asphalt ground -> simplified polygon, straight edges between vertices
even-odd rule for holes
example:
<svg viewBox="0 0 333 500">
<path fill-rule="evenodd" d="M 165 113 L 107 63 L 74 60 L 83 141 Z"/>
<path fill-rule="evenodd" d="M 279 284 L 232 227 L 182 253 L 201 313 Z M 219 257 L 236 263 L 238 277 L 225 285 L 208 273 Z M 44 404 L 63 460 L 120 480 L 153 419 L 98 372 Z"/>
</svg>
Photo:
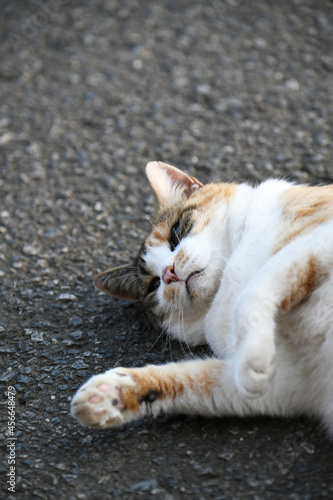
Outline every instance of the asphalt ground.
<svg viewBox="0 0 333 500">
<path fill-rule="evenodd" d="M 1 443 L 0 496 L 9 500 L 26 499 L 210 499 L 316 499 L 333 497 L 333 445 L 318 423 L 303 419 L 207 419 L 173 415 L 145 420 L 120 429 L 97 432 L 81 428 L 69 415 L 70 398 L 89 376 L 114 366 L 139 366 L 202 355 L 206 349 L 191 350 L 152 329 L 140 305 L 113 300 L 95 290 L 92 282 L 96 272 L 125 263 L 137 252 L 157 203 L 144 175 L 145 162 L 158 159 L 179 166 L 204 182 L 211 180 L 259 182 L 269 177 L 281 177 L 304 183 L 333 183 L 333 3 L 328 0 L 255 0 L 169 1 L 40 1 L 0 2 L 0 266 Z M 15 419 L 9 426 L 8 409 Z"/>
</svg>

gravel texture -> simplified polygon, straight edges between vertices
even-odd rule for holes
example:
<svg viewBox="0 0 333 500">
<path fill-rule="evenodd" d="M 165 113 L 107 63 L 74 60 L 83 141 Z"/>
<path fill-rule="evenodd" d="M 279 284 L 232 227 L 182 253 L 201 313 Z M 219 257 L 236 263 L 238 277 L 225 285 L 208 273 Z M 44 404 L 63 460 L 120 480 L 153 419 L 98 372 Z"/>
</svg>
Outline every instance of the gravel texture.
<svg viewBox="0 0 333 500">
<path fill-rule="evenodd" d="M 310 183 L 333 183 L 333 3 L 328 0 L 257 0 L 167 1 L 93 0 L 86 2 L 63 0 L 1 2 L 0 33 L 0 272 L 1 284 L 0 347 L 1 415 L 3 460 L 0 467 L 1 498 L 16 499 L 187 499 L 316 499 L 333 497 L 332 444 L 317 423 L 306 420 L 248 419 L 208 419 L 173 416 L 144 421 L 118 430 L 95 432 L 80 428 L 69 415 L 69 402 L 76 389 L 91 375 L 116 365 L 132 366 L 188 358 L 197 353 L 162 336 L 151 328 L 140 306 L 110 299 L 94 290 L 92 279 L 98 271 L 127 262 L 137 251 L 156 204 L 143 172 L 146 161 L 158 159 L 180 166 L 203 181 L 222 179 L 255 183 L 270 176 Z M 7 387 L 15 387 L 15 429 L 16 493 L 7 490 L 9 448 Z"/>
</svg>

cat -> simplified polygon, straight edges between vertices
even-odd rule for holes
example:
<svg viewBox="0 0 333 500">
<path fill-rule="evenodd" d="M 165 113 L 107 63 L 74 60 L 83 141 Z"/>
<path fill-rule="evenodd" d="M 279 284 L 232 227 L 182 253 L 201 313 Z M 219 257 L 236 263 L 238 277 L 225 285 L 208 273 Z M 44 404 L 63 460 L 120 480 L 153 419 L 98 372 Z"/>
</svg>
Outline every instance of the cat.
<svg viewBox="0 0 333 500">
<path fill-rule="evenodd" d="M 321 419 L 329 432 L 333 431 L 333 185 L 313 187 L 272 179 L 253 187 L 247 184 L 211 183 L 206 185 L 176 168 L 161 162 L 149 162 L 146 169 L 147 176 L 159 200 L 160 208 L 152 229 L 134 262 L 99 274 L 94 281 L 97 288 L 115 297 L 141 301 L 146 307 L 152 320 L 158 328 L 166 330 L 172 337 L 191 345 L 207 343 L 216 357 L 137 368 L 115 368 L 91 378 L 76 392 L 71 405 L 72 415 L 83 425 L 101 429 L 117 426 L 150 415 L 156 416 L 161 413 L 179 413 L 209 416 L 248 416 L 255 415 L 288 416 L 307 415 Z"/>
</svg>

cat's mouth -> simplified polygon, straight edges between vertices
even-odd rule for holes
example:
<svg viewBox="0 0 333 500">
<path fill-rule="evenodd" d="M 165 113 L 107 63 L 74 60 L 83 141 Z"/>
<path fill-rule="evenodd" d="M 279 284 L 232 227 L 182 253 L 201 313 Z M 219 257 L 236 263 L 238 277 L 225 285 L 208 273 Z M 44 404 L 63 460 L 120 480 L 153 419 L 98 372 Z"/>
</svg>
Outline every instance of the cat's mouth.
<svg viewBox="0 0 333 500">
<path fill-rule="evenodd" d="M 201 270 L 191 273 L 188 277 L 185 282 L 185 285 L 187 293 L 191 298 L 195 298 L 195 291 L 197 283 L 199 277 L 204 271 L 204 269 L 201 269 Z"/>
<path fill-rule="evenodd" d="M 181 288 L 185 287 L 186 293 L 189 298 L 192 299 L 198 298 L 200 295 L 200 289 L 202 292 L 202 287 L 198 282 L 205 270 L 205 268 L 195 271 L 189 274 L 186 279 L 181 279 L 177 273 L 174 266 L 168 266 L 164 271 L 162 275 L 162 280 L 166 286 L 165 290 L 166 296 L 166 300 L 170 302 L 176 298 L 180 292 L 179 284 L 182 283 Z M 171 285 L 177 285 L 175 287 Z"/>
</svg>

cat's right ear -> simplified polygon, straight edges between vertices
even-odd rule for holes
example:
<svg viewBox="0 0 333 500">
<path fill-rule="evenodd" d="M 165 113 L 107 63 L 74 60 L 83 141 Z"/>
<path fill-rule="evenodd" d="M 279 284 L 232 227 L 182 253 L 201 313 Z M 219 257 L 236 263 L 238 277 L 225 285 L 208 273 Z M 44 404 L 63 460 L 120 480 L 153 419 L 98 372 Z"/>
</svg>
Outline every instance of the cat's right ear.
<svg viewBox="0 0 333 500">
<path fill-rule="evenodd" d="M 162 162 L 153 161 L 148 163 L 146 167 L 146 173 L 149 181 L 161 205 L 171 205 L 180 202 L 182 199 L 187 198 L 197 189 L 203 186 L 203 184 L 195 178 L 186 174 L 177 168 Z"/>
<path fill-rule="evenodd" d="M 137 275 L 135 266 L 125 265 L 105 271 L 96 276 L 94 280 L 94 285 L 100 290 L 114 297 L 126 300 L 137 301 L 139 300 L 139 295 L 137 287 Z"/>
</svg>

